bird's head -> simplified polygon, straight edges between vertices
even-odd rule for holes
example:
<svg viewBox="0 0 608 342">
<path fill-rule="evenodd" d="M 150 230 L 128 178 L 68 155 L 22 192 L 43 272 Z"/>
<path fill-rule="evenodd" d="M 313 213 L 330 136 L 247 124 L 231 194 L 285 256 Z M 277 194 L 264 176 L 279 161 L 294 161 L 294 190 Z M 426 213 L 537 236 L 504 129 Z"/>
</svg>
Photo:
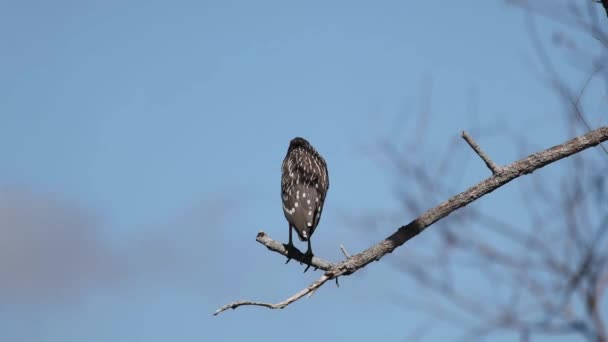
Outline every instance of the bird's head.
<svg viewBox="0 0 608 342">
<path fill-rule="evenodd" d="M 305 139 L 300 137 L 295 137 L 290 141 L 289 150 L 289 151 L 293 151 L 291 150 L 298 148 L 312 149 L 312 147 L 309 142 Z"/>
</svg>

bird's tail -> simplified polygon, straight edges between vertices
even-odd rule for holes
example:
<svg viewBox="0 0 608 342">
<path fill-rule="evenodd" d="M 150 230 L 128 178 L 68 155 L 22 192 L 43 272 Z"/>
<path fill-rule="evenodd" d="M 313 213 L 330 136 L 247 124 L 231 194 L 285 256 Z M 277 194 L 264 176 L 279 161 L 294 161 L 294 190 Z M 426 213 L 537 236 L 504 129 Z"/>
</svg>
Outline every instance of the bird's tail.
<svg viewBox="0 0 608 342">
<path fill-rule="evenodd" d="M 301 231 L 298 229 L 296 229 L 297 234 L 300 241 L 308 241 L 308 240 L 310 236 L 309 229 L 305 229 Z"/>
</svg>

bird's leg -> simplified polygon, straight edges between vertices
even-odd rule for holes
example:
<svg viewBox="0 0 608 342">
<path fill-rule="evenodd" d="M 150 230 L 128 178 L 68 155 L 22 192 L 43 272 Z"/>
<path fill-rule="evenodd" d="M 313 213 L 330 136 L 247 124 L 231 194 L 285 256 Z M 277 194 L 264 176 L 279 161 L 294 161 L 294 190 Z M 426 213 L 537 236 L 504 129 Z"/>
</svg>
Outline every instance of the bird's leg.
<svg viewBox="0 0 608 342">
<path fill-rule="evenodd" d="M 312 257 L 313 255 L 311 245 L 311 240 L 310 237 L 307 241 L 308 243 L 308 247 L 306 252 L 305 255 L 308 256 Z"/>
<path fill-rule="evenodd" d="M 287 245 L 286 244 L 287 254 L 288 252 L 287 261 L 284 263 L 286 264 L 292 259 L 290 255 L 294 247 L 292 240 L 292 227 L 293 226 L 289 225 L 289 241 Z"/>
<path fill-rule="evenodd" d="M 289 225 L 289 239 L 288 246 L 293 247 L 292 238 L 292 227 L 293 226 Z"/>
<path fill-rule="evenodd" d="M 304 259 L 306 260 L 308 265 L 307 266 L 304 271 L 304 273 L 309 269 L 312 263 L 313 254 L 312 251 L 311 245 L 311 241 L 310 236 L 307 241 L 308 242 L 308 246 L 307 250 L 304 255 Z M 315 270 L 317 269 L 315 266 Z"/>
</svg>

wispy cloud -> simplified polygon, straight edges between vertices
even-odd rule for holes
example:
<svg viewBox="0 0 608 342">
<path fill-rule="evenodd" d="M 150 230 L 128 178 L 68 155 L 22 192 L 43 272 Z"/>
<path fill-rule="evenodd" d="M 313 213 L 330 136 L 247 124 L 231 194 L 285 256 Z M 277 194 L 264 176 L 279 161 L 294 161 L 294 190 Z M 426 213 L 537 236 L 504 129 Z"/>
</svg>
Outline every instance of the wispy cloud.
<svg viewBox="0 0 608 342">
<path fill-rule="evenodd" d="M 103 222 L 99 217 L 74 203 L 46 194 L 41 194 L 19 189 L 0 189 L 0 302 L 30 303 L 63 301 L 67 299 L 76 298 L 88 290 L 102 288 L 121 288 L 137 277 L 148 276 L 155 280 L 187 282 L 192 272 L 204 271 L 205 247 L 217 245 L 219 230 L 227 213 L 236 203 L 226 198 L 198 203 L 171 222 L 154 228 L 119 246 L 109 243 L 102 236 Z"/>
</svg>

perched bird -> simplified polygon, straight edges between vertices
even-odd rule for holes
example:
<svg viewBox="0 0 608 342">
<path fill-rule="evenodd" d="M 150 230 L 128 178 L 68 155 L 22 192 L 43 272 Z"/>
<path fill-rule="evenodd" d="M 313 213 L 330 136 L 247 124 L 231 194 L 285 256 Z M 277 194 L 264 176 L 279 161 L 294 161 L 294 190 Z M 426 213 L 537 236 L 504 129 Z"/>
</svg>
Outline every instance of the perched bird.
<svg viewBox="0 0 608 342">
<path fill-rule="evenodd" d="M 289 224 L 289 246 L 293 248 L 292 237 L 292 229 L 295 229 L 301 241 L 308 241 L 308 248 L 305 255 L 312 256 L 312 252 L 310 239 L 320 220 L 324 203 L 329 186 L 329 179 L 326 163 L 322 156 L 312 147 L 308 141 L 299 137 L 291 140 L 287 153 L 282 165 L 281 193 L 284 214 Z"/>
</svg>

